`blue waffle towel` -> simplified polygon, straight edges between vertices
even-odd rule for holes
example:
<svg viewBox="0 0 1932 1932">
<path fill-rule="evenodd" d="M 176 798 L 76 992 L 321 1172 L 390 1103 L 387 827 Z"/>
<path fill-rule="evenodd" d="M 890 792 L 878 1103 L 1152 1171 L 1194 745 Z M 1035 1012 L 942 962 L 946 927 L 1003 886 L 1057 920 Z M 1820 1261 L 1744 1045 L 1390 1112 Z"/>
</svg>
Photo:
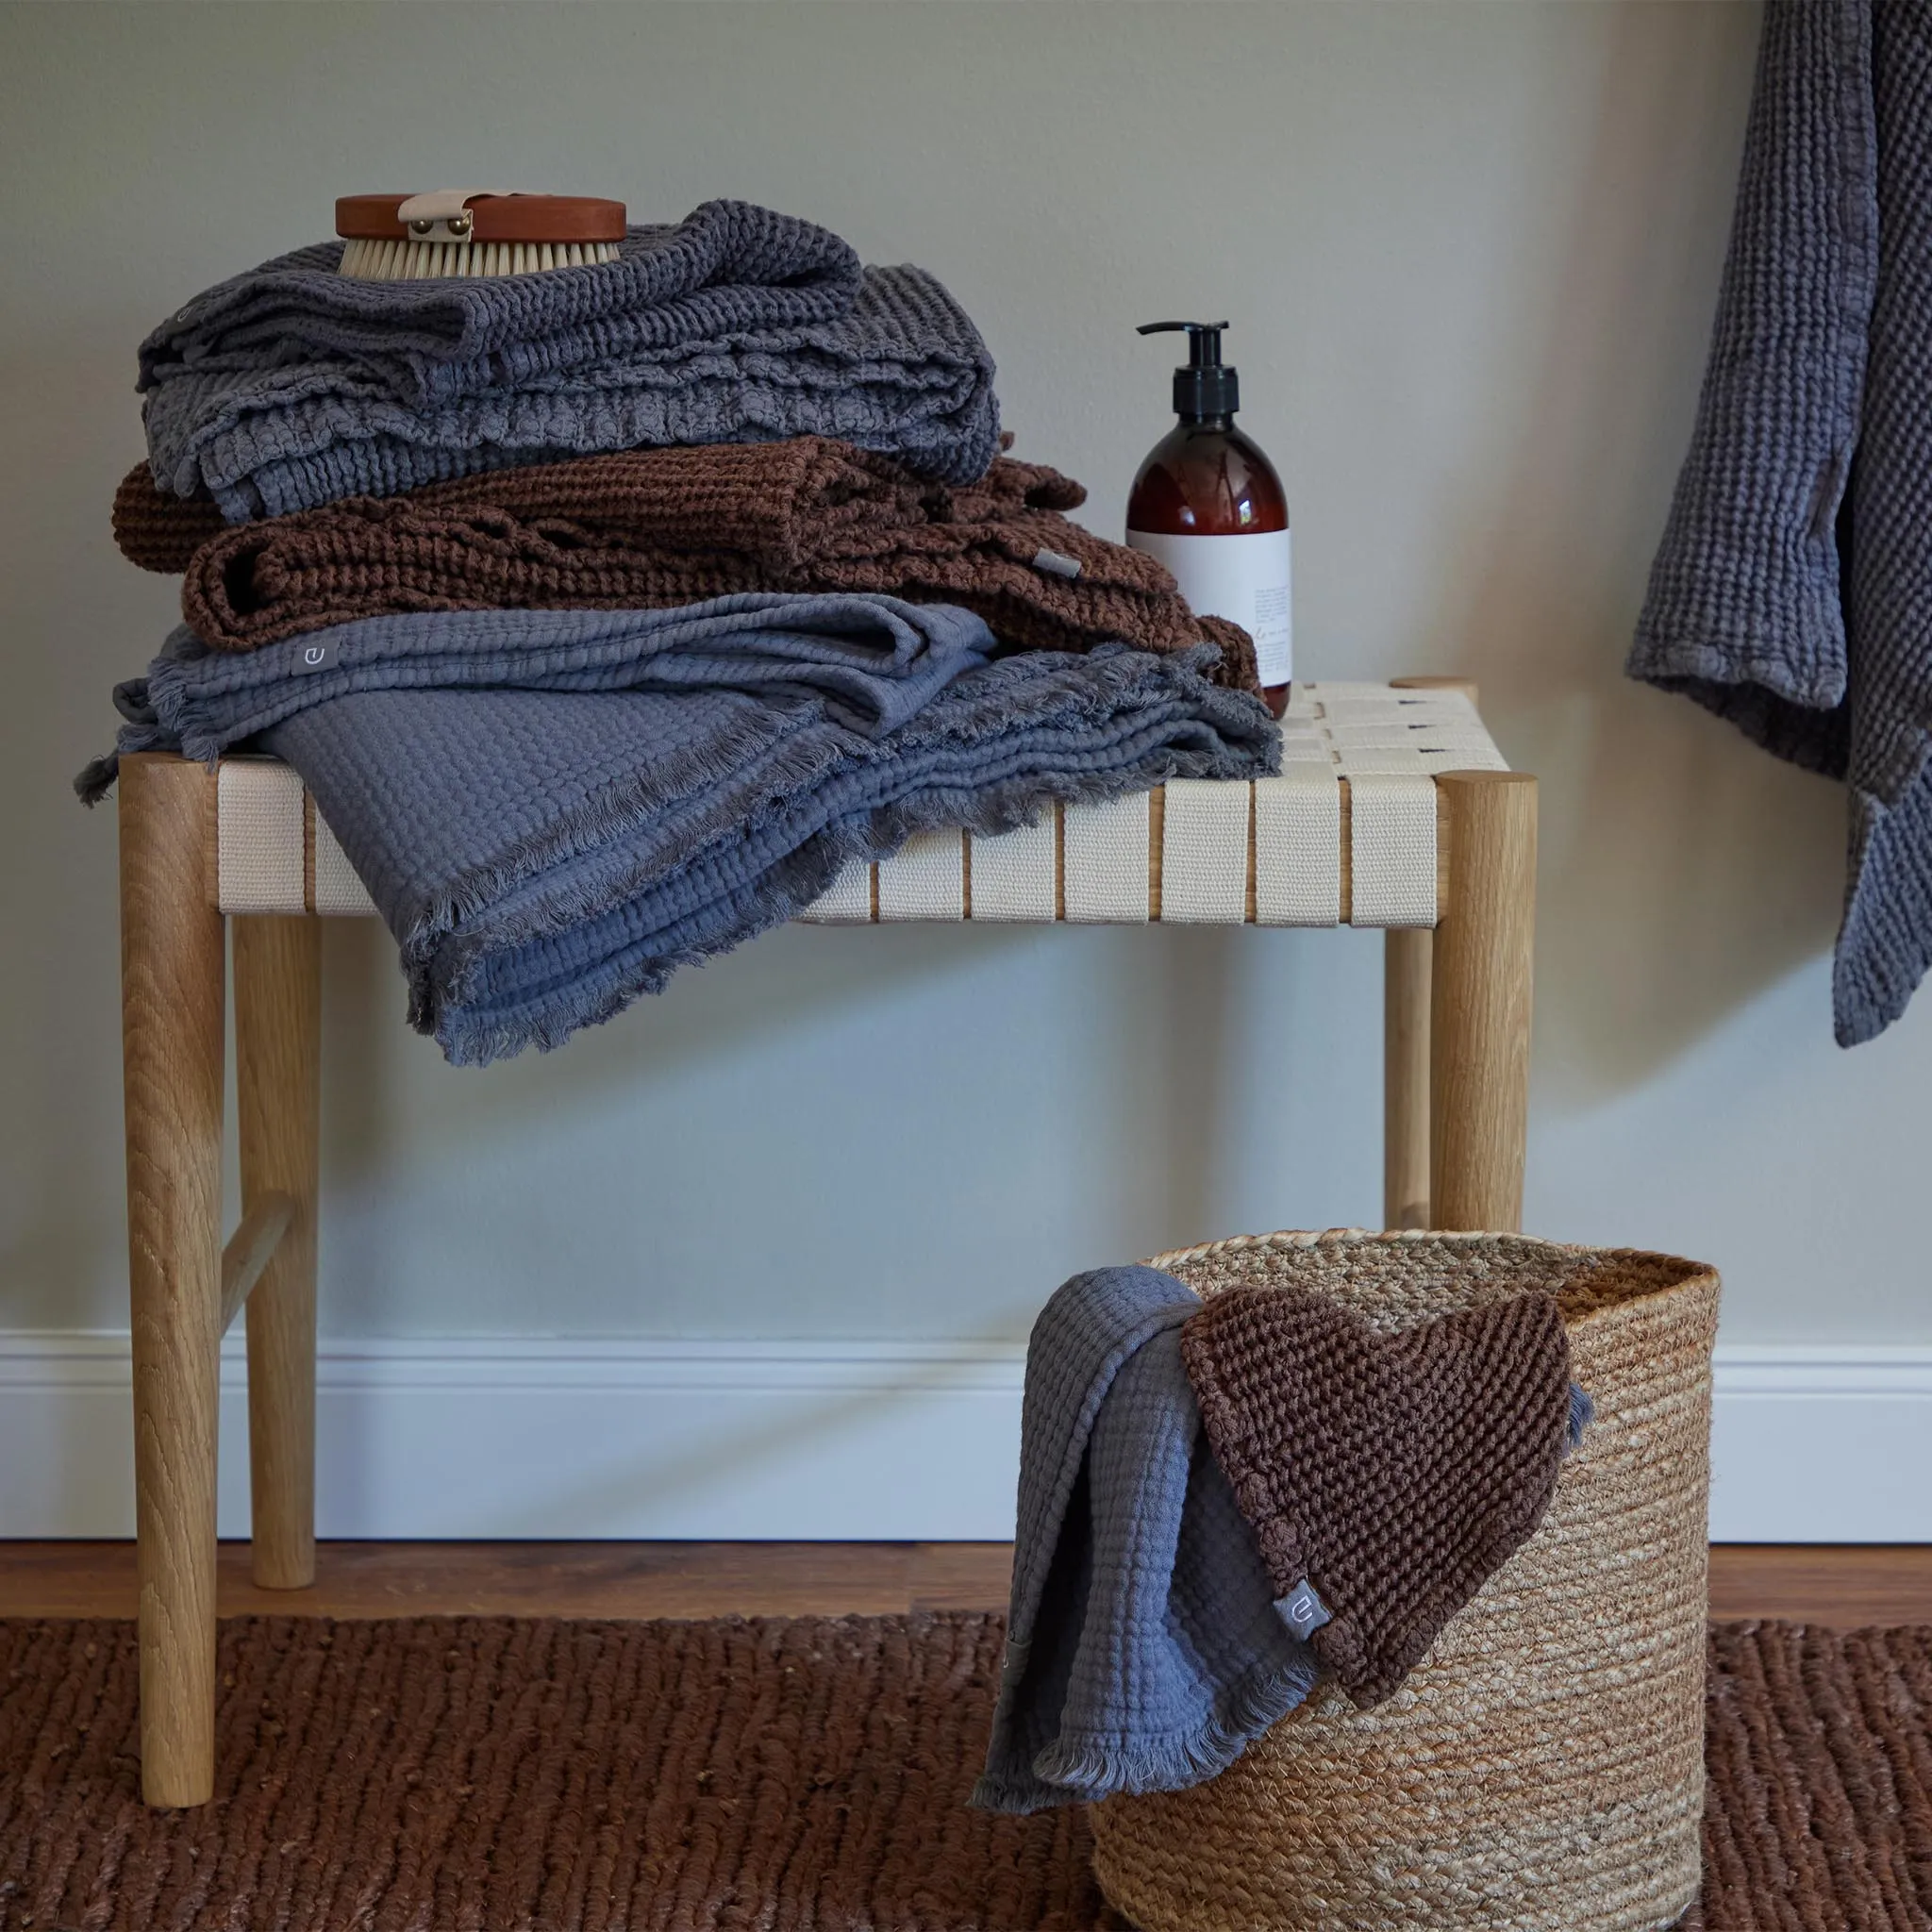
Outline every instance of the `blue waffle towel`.
<svg viewBox="0 0 1932 1932">
<path fill-rule="evenodd" d="M 908 604 L 887 596 L 741 593 L 675 610 L 418 613 L 361 620 L 242 654 L 208 652 L 186 631 L 116 698 L 128 721 L 117 750 L 178 749 L 206 759 L 245 740 L 296 768 L 401 946 L 414 1025 L 436 1036 L 452 1062 L 479 1062 L 561 1040 L 664 985 L 676 967 L 719 954 L 808 907 L 849 860 L 885 857 L 918 830 L 960 826 L 993 834 L 1031 822 L 1051 803 L 1114 796 L 1177 777 L 1250 778 L 1278 768 L 1280 736 L 1259 699 L 1208 684 L 1216 646 L 1160 656 L 1107 644 L 1086 655 L 1026 651 L 988 662 L 993 641 L 982 619 L 955 606 Z M 114 776 L 111 758 L 81 774 L 82 796 L 99 797 Z"/>
</svg>

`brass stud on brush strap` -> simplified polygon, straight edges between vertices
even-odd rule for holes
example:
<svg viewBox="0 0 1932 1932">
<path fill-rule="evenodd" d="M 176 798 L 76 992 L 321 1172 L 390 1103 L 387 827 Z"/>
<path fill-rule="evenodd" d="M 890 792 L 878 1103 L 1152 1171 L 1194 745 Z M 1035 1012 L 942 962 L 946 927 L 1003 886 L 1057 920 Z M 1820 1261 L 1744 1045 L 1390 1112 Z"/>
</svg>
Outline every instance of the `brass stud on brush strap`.
<svg viewBox="0 0 1932 1932">
<path fill-rule="evenodd" d="M 450 239 L 468 240 L 474 230 L 474 216 L 466 209 L 443 225 Z M 439 225 L 435 220 L 424 216 L 410 221 L 408 225 L 412 234 L 421 239 L 430 239 Z"/>
<path fill-rule="evenodd" d="M 351 278 L 384 280 L 497 276 L 607 263 L 617 258 L 625 231 L 626 211 L 623 203 L 591 197 L 531 195 L 465 188 L 413 195 L 364 195 L 341 198 L 336 205 L 336 229 L 345 243 L 337 272 Z"/>
</svg>

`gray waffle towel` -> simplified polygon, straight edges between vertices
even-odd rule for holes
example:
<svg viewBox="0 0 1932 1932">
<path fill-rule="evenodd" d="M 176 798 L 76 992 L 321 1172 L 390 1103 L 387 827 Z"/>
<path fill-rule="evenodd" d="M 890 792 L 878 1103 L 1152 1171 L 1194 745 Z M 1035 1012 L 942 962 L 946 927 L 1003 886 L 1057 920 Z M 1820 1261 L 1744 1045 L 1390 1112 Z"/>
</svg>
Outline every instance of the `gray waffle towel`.
<svg viewBox="0 0 1932 1932">
<path fill-rule="evenodd" d="M 1026 651 L 988 663 L 992 635 L 972 612 L 880 596 L 741 593 L 674 610 L 422 613 L 366 619 L 242 654 L 208 652 L 183 629 L 145 677 L 121 689 L 122 751 L 176 747 L 198 758 L 254 741 L 296 768 L 401 946 L 413 1022 L 457 1062 L 480 1062 L 561 1040 L 664 985 L 677 966 L 717 955 L 805 908 L 849 859 L 881 858 L 920 829 L 958 825 L 991 834 L 1032 821 L 1051 802 L 1109 797 L 1180 776 L 1249 778 L 1278 767 L 1279 735 L 1259 699 L 1208 684 L 1215 646 L 1159 656 L 1107 645 L 1084 655 Z M 82 774 L 82 796 L 99 797 L 114 774 L 110 758 Z"/>
<path fill-rule="evenodd" d="M 1778 756 L 1850 784 L 1849 877 L 1834 972 L 1835 1033 L 1844 1046 L 1872 1038 L 1899 1016 L 1932 959 L 1932 10 L 1907 0 L 1773 0 L 1767 9 L 1730 248 L 1698 416 L 1628 662 L 1630 675 L 1694 698 Z"/>
</svg>

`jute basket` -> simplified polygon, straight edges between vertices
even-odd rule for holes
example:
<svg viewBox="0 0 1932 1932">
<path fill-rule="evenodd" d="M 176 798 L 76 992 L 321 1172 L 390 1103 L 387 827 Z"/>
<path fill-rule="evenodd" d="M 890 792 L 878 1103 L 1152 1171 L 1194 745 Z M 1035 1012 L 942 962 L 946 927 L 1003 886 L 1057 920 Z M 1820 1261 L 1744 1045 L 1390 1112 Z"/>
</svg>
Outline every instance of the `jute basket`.
<svg viewBox="0 0 1932 1932">
<path fill-rule="evenodd" d="M 1233 1285 L 1279 1284 L 1335 1296 L 1387 1331 L 1536 1289 L 1553 1292 L 1566 1319 L 1575 1378 L 1595 1400 L 1596 1419 L 1564 1469 L 1543 1524 L 1454 1621 L 1391 1700 L 1365 1713 L 1326 1685 L 1219 1776 L 1188 1791 L 1110 1799 L 1091 1810 L 1097 1876 L 1109 1901 L 1145 1932 L 1381 1932 L 1381 1927 L 1481 1932 L 1640 1932 L 1674 1924 L 1699 1890 L 1710 1362 L 1720 1284 L 1710 1269 L 1663 1256 L 1549 1244 L 1512 1236 L 1325 1234 L 1242 1238 L 1157 1257 L 1205 1297 Z"/>
</svg>

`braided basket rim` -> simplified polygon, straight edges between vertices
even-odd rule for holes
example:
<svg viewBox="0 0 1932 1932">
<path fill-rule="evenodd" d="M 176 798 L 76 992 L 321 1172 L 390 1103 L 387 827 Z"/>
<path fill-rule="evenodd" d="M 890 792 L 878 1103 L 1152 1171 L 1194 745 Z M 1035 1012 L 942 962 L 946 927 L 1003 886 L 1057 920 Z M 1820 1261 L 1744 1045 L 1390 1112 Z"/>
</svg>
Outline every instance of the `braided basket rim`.
<svg viewBox="0 0 1932 1932">
<path fill-rule="evenodd" d="M 1160 1252 L 1142 1264 L 1174 1274 L 1191 1265 L 1262 1252 L 1284 1253 L 1428 1245 L 1474 1251 L 1506 1249 L 1550 1262 L 1589 1262 L 1601 1266 L 1624 1263 L 1670 1275 L 1637 1295 L 1606 1299 L 1564 1318 L 1568 1326 L 1608 1317 L 1654 1294 L 1680 1292 L 1722 1279 L 1715 1265 L 1667 1252 L 1632 1247 L 1555 1241 L 1512 1231 L 1409 1229 L 1377 1230 L 1356 1227 L 1333 1227 L 1322 1230 L 1280 1230 L 1269 1233 L 1233 1236 Z M 1192 1293 L 1202 1292 L 1183 1280 Z"/>
</svg>

